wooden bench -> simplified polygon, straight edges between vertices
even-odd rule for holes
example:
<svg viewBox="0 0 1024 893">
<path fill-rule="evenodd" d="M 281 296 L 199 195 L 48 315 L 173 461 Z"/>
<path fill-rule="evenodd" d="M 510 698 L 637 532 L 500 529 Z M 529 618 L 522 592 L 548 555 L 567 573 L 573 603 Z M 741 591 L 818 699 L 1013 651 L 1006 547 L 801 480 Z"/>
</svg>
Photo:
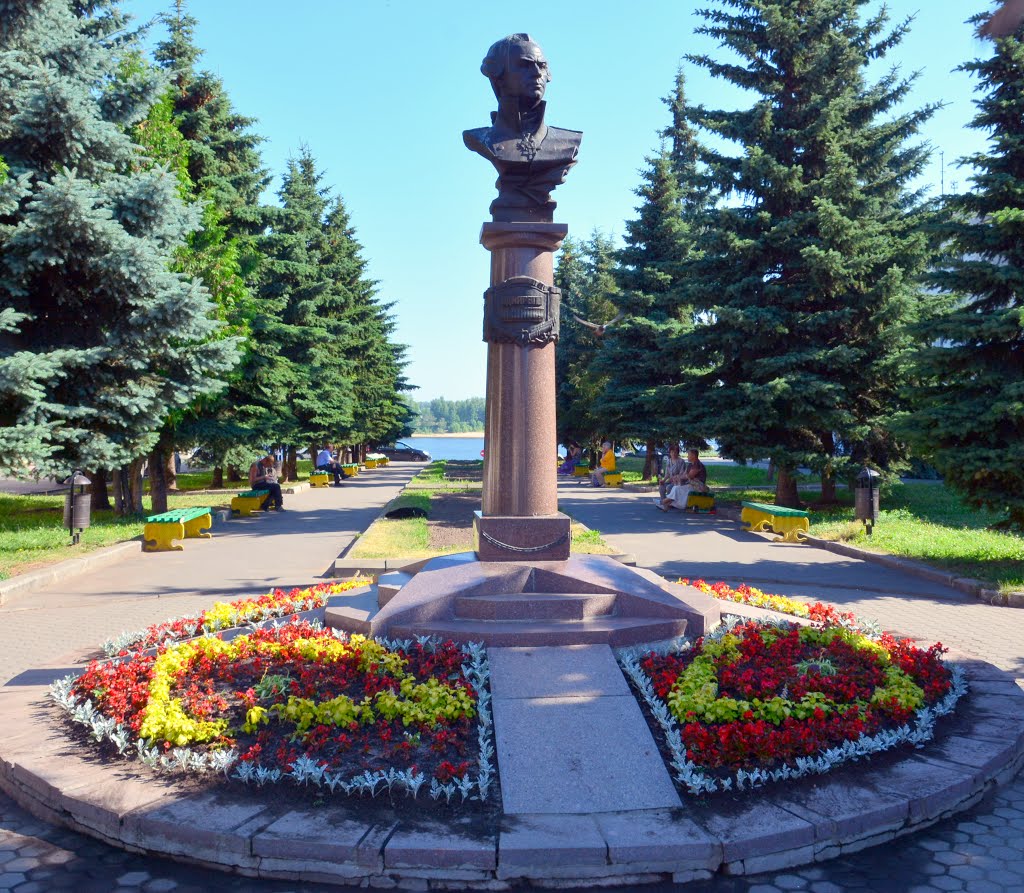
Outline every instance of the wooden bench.
<svg viewBox="0 0 1024 893">
<path fill-rule="evenodd" d="M 801 542 L 809 531 L 808 511 L 745 501 L 742 502 L 741 521 L 748 526 L 749 531 L 771 531 L 787 542 Z"/>
<path fill-rule="evenodd" d="M 143 550 L 148 552 L 159 551 L 182 551 L 184 546 L 173 544 L 173 540 L 188 538 L 211 538 L 212 534 L 207 532 L 212 526 L 211 507 L 195 507 L 197 508 L 174 510 L 147 517 L 143 535 L 144 539 Z"/>
<path fill-rule="evenodd" d="M 328 472 L 324 471 L 315 471 L 310 473 L 309 478 L 310 487 L 329 487 L 330 476 Z"/>
<path fill-rule="evenodd" d="M 254 511 L 260 511 L 262 503 L 270 496 L 269 492 L 265 490 L 253 490 L 240 493 L 231 499 L 231 510 L 233 514 L 238 514 L 241 516 L 247 516 Z"/>
</svg>

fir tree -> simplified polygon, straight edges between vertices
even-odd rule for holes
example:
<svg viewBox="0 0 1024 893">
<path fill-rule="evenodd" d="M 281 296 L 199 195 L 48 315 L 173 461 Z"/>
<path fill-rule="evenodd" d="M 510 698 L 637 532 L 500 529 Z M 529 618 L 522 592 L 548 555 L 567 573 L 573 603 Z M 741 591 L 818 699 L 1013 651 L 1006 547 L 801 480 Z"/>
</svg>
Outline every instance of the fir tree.
<svg viewBox="0 0 1024 893">
<path fill-rule="evenodd" d="M 344 441 L 355 446 L 386 443 L 410 434 L 414 410 L 401 394 L 411 389 L 404 375 L 406 347 L 393 341 L 395 324 L 390 312 L 392 304 L 380 302 L 377 297 L 377 283 L 367 276 L 367 265 L 343 201 L 337 196 L 329 204 L 325 225 L 329 256 L 334 270 L 333 277 L 343 299 L 337 310 L 348 328 L 346 355 L 354 380 L 353 388 L 354 408 L 351 426 L 338 432 Z"/>
<path fill-rule="evenodd" d="M 90 3 L 77 15 L 65 0 L 7 2 L 0 23 L 0 150 L 12 171 L 0 197 L 0 321 L 6 332 L 0 352 L 0 470 L 23 472 L 29 463 L 40 473 L 64 475 L 73 467 L 118 467 L 138 458 L 148 449 L 165 414 L 223 386 L 221 378 L 237 356 L 232 340 L 219 340 L 209 296 L 199 284 L 169 270 L 175 252 L 198 222 L 198 212 L 181 201 L 176 178 L 164 168 L 139 169 L 139 151 L 127 131 L 145 117 L 163 85 L 149 70 L 125 74 L 125 61 L 135 52 L 135 38 L 115 3 Z"/>
<path fill-rule="evenodd" d="M 210 72 L 195 70 L 203 51 L 193 42 L 197 20 L 188 14 L 185 0 L 174 0 L 174 10 L 160 17 L 169 29 L 169 38 L 159 43 L 154 54 L 156 61 L 167 70 L 172 80 L 173 110 L 177 126 L 188 144 L 188 173 L 197 193 L 220 209 L 229 237 L 257 235 L 262 229 L 263 221 L 259 199 L 270 179 L 257 150 L 263 139 L 252 131 L 255 119 L 238 114 L 233 107 L 222 80 Z"/>
<path fill-rule="evenodd" d="M 960 66 L 978 77 L 977 113 L 970 126 L 989 134 L 989 149 L 963 160 L 973 166 L 972 190 L 947 199 L 948 222 L 942 229 L 947 255 L 930 277 L 935 287 L 953 298 L 948 307 L 924 328 L 925 346 L 916 359 L 920 385 L 912 392 L 915 408 L 901 426 L 971 505 L 1007 514 L 1007 525 L 1024 531 L 1024 225 L 1024 32 L 1020 31 L 994 42 L 994 54 Z"/>
<path fill-rule="evenodd" d="M 193 234 L 178 258 L 180 269 L 201 279 L 210 291 L 227 332 L 241 337 L 247 351 L 251 342 L 250 324 L 256 313 L 254 294 L 260 259 L 255 237 L 262 231 L 266 213 L 258 200 L 270 179 L 257 150 L 263 139 L 251 130 L 255 120 L 236 113 L 221 79 L 207 71 L 196 70 L 203 51 L 194 43 L 196 20 L 188 13 L 184 0 L 175 0 L 172 11 L 160 17 L 168 29 L 168 37 L 157 45 L 154 57 L 172 79 L 163 101 L 169 104 L 169 114 L 183 145 L 176 164 L 182 165 L 189 197 L 203 204 L 202 228 Z M 254 443 L 257 434 L 247 421 L 261 416 L 261 408 L 247 404 L 248 385 L 239 379 L 245 367 L 243 363 L 231 378 L 228 391 L 215 400 L 204 399 L 177 418 L 171 418 L 161 437 L 161 450 L 169 455 L 172 447 L 196 442 L 211 449 L 215 458 L 214 484 L 221 483 L 220 458 L 237 443 Z M 154 464 L 163 464 L 160 456 L 154 456 Z"/>
<path fill-rule="evenodd" d="M 736 64 L 698 55 L 690 61 L 757 96 L 753 106 L 735 112 L 694 108 L 687 113 L 694 124 L 739 144 L 740 154 L 704 149 L 700 156 L 717 191 L 742 203 L 719 207 L 707 216 L 702 256 L 693 263 L 687 282 L 692 302 L 707 324 L 696 327 L 685 346 L 699 365 L 706 365 L 709 394 L 696 408 L 703 427 L 732 458 L 769 457 L 779 470 L 776 502 L 798 505 L 794 471 L 805 464 L 822 473 L 824 500 L 833 496 L 834 475 L 869 457 L 885 463 L 897 448 L 884 423 L 896 403 L 909 345 L 905 324 L 917 315 L 920 299 L 913 281 L 928 259 L 928 250 L 907 184 L 922 169 L 926 150 L 907 144 L 934 109 L 896 113 L 912 84 L 894 71 L 873 85 L 865 81 L 865 67 L 899 43 L 907 24 L 888 30 L 885 10 L 861 23 L 858 16 L 868 0 L 721 0 L 699 29 L 741 57 Z"/>
<path fill-rule="evenodd" d="M 599 406 L 606 427 L 621 437 L 644 440 L 648 445 L 645 478 L 656 471 L 653 465 L 655 443 L 684 440 L 695 445 L 704 445 L 699 431 L 688 429 L 684 415 L 687 407 L 701 396 L 686 355 L 678 350 L 681 335 L 693 328 L 693 312 L 681 287 L 695 238 L 695 220 L 706 204 L 706 193 L 697 183 L 696 139 L 685 117 L 685 84 L 682 71 L 678 72 L 673 93 L 664 100 L 672 111 L 673 125 L 661 133 L 670 145 L 649 161 L 642 185 L 635 192 L 641 199 L 637 219 L 626 223 L 625 247 L 617 253 L 616 279 L 620 290 L 614 300 L 622 321 L 608 329 L 593 367 L 608 378 Z"/>
<path fill-rule="evenodd" d="M 331 302 L 334 285 L 322 261 L 324 248 L 323 230 L 327 201 L 319 186 L 321 177 L 309 152 L 304 149 L 299 158 L 290 161 L 279 192 L 281 207 L 273 211 L 271 227 L 260 243 L 264 259 L 259 293 L 261 310 L 254 322 L 255 340 L 248 380 L 255 389 L 252 403 L 263 408 L 262 435 L 268 441 L 286 445 L 307 444 L 319 434 L 322 405 L 324 415 L 333 414 L 339 426 L 351 423 L 351 381 L 344 367 L 344 350 L 332 339 L 329 326 L 335 320 L 320 311 Z"/>
<path fill-rule="evenodd" d="M 595 231 L 588 242 L 582 244 L 570 238 L 566 239 L 560 252 L 553 282 L 562 292 L 559 342 L 556 349 L 556 408 L 558 436 L 561 442 L 576 441 L 583 445 L 597 446 L 603 437 L 610 436 L 599 415 L 599 402 L 606 378 L 592 367 L 602 335 L 579 319 L 600 326 L 611 321 L 616 313 L 611 298 L 617 291 L 614 279 L 614 248 L 610 238 Z"/>
</svg>

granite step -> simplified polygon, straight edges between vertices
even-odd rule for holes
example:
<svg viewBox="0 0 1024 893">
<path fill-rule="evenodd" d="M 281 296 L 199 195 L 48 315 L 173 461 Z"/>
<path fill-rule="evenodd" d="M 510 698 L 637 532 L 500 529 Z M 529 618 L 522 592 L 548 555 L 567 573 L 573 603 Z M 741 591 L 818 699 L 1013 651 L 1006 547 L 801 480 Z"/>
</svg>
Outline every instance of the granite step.
<svg viewBox="0 0 1024 893">
<path fill-rule="evenodd" d="M 342 603 L 329 603 L 325 610 L 323 622 L 325 626 L 363 635 L 370 635 L 370 621 L 378 610 L 378 594 L 376 585 L 366 587 L 357 595 L 347 599 Z"/>
<path fill-rule="evenodd" d="M 407 638 L 419 635 L 430 635 L 462 642 L 482 642 L 493 647 L 542 647 L 572 644 L 603 644 L 620 647 L 674 638 L 685 634 L 687 621 L 681 618 L 609 617 L 591 617 L 580 620 L 551 619 L 545 620 L 435 620 L 418 623 L 414 626 L 396 625 L 391 628 L 390 635 L 395 638 Z"/>
<path fill-rule="evenodd" d="M 568 593 L 510 593 L 458 597 L 455 601 L 455 618 L 474 620 L 580 620 L 591 617 L 607 616 L 613 614 L 617 595 L 611 594 Z"/>
<path fill-rule="evenodd" d="M 378 594 L 378 606 L 383 607 L 413 578 L 412 574 L 401 571 L 389 571 L 380 575 L 377 580 Z"/>
</svg>

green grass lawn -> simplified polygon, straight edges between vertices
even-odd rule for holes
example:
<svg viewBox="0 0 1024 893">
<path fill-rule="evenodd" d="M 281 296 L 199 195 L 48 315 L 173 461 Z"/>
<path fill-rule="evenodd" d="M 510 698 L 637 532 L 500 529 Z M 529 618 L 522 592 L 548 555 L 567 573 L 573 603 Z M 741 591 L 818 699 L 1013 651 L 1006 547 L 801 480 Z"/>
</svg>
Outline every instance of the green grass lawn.
<svg viewBox="0 0 1024 893">
<path fill-rule="evenodd" d="M 749 466 L 728 465 L 716 463 L 706 463 L 708 486 L 713 488 L 732 487 L 742 487 L 759 488 L 767 486 L 773 488 L 768 482 L 766 469 Z M 625 457 L 617 460 L 617 467 L 623 474 L 624 483 L 637 483 L 641 481 L 644 459 L 633 457 Z M 814 483 L 820 479 L 815 475 L 802 475 L 798 477 L 798 484 Z"/>
<path fill-rule="evenodd" d="M 880 502 L 880 516 L 871 537 L 867 536 L 864 525 L 854 520 L 852 493 L 839 490 L 840 505 L 827 511 L 812 511 L 809 518 L 812 535 L 828 540 L 849 542 L 859 547 L 922 561 L 942 570 L 962 576 L 985 581 L 1004 590 L 1024 590 L 1024 536 L 988 529 L 1002 519 L 997 514 L 966 507 L 958 496 L 940 483 L 906 482 L 883 488 Z M 774 503 L 774 491 L 764 487 L 719 494 L 720 504 L 738 504 L 743 501 Z M 813 499 L 816 493 L 803 493 L 804 498 Z"/>
<path fill-rule="evenodd" d="M 109 512 L 93 513 L 91 526 L 82 533 L 80 545 L 72 546 L 69 531 L 62 527 L 64 496 L 29 496 L 0 494 L 0 579 L 87 553 L 95 549 L 133 539 L 141 535 L 144 524 L 143 518 L 120 518 Z M 200 506 L 225 507 L 229 504 L 229 492 L 223 497 L 183 493 L 169 496 L 169 508 L 183 508 Z M 149 496 L 142 501 L 146 510 L 151 511 Z"/>
<path fill-rule="evenodd" d="M 347 558 L 380 558 L 399 557 L 420 558 L 444 553 L 429 546 L 428 518 L 380 518 L 358 539 Z M 433 496 L 448 493 L 465 493 L 480 492 L 480 483 L 471 479 L 482 471 L 482 460 L 449 464 L 446 460 L 437 460 L 430 463 L 412 479 L 399 496 L 389 504 L 388 509 L 410 506 L 425 507 Z M 604 543 L 598 531 L 589 530 L 574 521 L 571 528 L 573 553 L 612 554 L 613 550 Z M 447 552 L 462 551 L 472 546 L 450 546 Z M 470 479 L 457 478 L 460 469 L 464 469 Z M 455 476 L 452 481 L 445 478 L 446 472 Z"/>
</svg>

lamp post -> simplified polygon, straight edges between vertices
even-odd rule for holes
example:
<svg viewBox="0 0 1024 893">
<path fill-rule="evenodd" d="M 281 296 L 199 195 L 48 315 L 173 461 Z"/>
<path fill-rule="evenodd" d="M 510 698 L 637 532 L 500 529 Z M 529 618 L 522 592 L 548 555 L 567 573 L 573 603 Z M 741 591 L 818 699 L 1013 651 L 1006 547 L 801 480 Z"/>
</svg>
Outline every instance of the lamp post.
<svg viewBox="0 0 1024 893">
<path fill-rule="evenodd" d="M 855 518 L 865 523 L 869 538 L 872 533 L 873 525 L 877 522 L 879 515 L 879 491 L 877 483 L 881 474 L 865 464 L 856 479 L 855 498 Z"/>
<path fill-rule="evenodd" d="M 90 526 L 91 497 L 88 491 L 90 480 L 81 470 L 76 469 L 71 476 L 65 482 L 69 487 L 64 506 L 64 525 L 68 528 L 72 538 L 72 545 L 78 545 L 82 531 Z"/>
</svg>

